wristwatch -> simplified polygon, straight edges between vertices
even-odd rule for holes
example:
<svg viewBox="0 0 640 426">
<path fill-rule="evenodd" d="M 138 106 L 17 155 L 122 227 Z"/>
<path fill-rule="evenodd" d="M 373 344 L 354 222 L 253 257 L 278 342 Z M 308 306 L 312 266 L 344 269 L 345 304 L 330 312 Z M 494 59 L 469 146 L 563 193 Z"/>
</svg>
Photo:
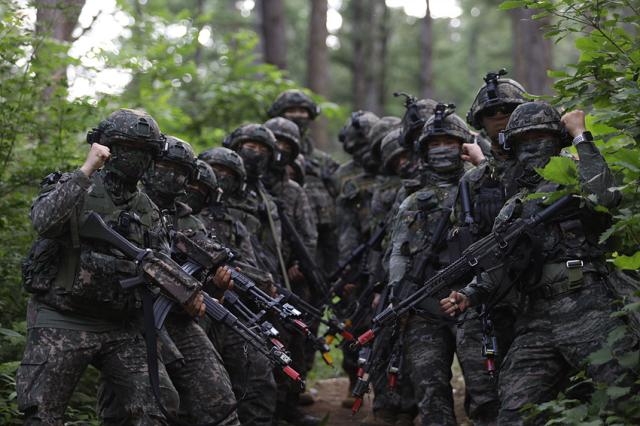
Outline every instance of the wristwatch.
<svg viewBox="0 0 640 426">
<path fill-rule="evenodd" d="M 572 142 L 573 145 L 576 146 L 581 143 L 585 141 L 593 141 L 593 137 L 591 133 L 592 132 L 586 131 L 581 134 L 575 137 Z"/>
</svg>

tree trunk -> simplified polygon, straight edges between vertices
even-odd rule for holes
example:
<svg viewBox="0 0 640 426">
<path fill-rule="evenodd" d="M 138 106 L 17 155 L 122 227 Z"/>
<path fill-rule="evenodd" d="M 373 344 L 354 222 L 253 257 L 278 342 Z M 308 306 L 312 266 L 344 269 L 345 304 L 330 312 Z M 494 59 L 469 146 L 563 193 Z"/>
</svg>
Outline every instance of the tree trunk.
<svg viewBox="0 0 640 426">
<path fill-rule="evenodd" d="M 367 41 L 369 38 L 371 26 L 371 10 L 365 0 L 352 0 L 350 4 L 351 5 L 352 25 L 351 37 L 353 49 L 351 68 L 352 68 L 352 87 L 353 109 L 356 110 L 365 108 L 367 93 L 367 83 L 366 79 L 368 74 L 367 67 L 369 63 L 369 59 L 367 55 Z"/>
<path fill-rule="evenodd" d="M 510 11 L 512 24 L 512 44 L 513 78 L 520 82 L 530 94 L 551 94 L 551 80 L 547 75 L 547 70 L 552 69 L 552 40 L 544 38 L 542 27 L 549 24 L 549 17 L 535 20 L 530 18 L 536 13 L 534 10 L 517 8 Z"/>
<path fill-rule="evenodd" d="M 327 24 L 327 18 L 328 4 L 327 0 L 311 0 L 311 7 L 309 31 L 309 37 L 307 57 L 307 86 L 314 92 L 326 97 L 329 93 L 329 61 L 326 40 L 328 35 Z M 327 119 L 321 116 L 316 119 L 311 127 L 312 135 L 316 145 L 320 149 L 325 150 L 329 149 L 329 139 L 327 131 Z"/>
<path fill-rule="evenodd" d="M 372 19 L 369 25 L 372 29 L 368 39 L 368 48 L 369 54 L 367 54 L 368 61 L 366 69 L 366 92 L 367 94 L 365 108 L 379 115 L 383 115 L 383 101 L 385 90 L 385 86 L 384 82 L 386 61 L 387 41 L 389 31 L 388 26 L 388 21 L 389 17 L 387 8 L 384 0 L 377 0 L 370 2 L 372 15 Z"/>
<path fill-rule="evenodd" d="M 58 42 L 69 43 L 69 48 L 72 41 L 72 34 L 86 0 L 36 0 L 34 4 L 36 8 L 36 22 L 35 27 L 37 39 L 48 37 Z M 62 67 L 53 71 L 47 77 L 51 84 L 44 90 L 43 94 L 44 100 L 49 99 L 55 88 L 58 84 L 62 84 L 66 86 L 66 67 Z"/>
<path fill-rule="evenodd" d="M 433 21 L 430 12 L 430 0 L 426 0 L 426 14 L 421 23 L 420 44 L 420 92 L 422 98 L 434 98 L 432 65 L 433 55 Z"/>
<path fill-rule="evenodd" d="M 274 65 L 281 69 L 287 69 L 287 56 L 285 13 L 282 0 L 259 0 L 257 3 L 257 9 L 260 20 L 260 31 L 262 42 L 262 48 L 264 61 Z"/>
</svg>

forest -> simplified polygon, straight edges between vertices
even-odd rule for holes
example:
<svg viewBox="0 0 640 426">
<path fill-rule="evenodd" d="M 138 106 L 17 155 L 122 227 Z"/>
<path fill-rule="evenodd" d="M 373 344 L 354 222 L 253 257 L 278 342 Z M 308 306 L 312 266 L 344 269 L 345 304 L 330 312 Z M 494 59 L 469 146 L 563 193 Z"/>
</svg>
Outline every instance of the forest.
<svg viewBox="0 0 640 426">
<path fill-rule="evenodd" d="M 163 132 L 185 139 L 198 151 L 220 145 L 227 134 L 242 123 L 265 121 L 267 109 L 279 93 L 288 88 L 303 88 L 319 104 L 322 112 L 311 131 L 319 147 L 344 162 L 347 158 L 338 141 L 338 133 L 353 110 L 364 110 L 401 117 L 405 110 L 400 92 L 456 104 L 458 114 L 464 118 L 487 72 L 504 68 L 531 93 L 565 110 L 585 109 L 588 125 L 614 174 L 624 200 L 612 214 L 614 223 L 599 237 L 611 265 L 624 274 L 640 270 L 640 2 L 633 0 L 203 0 L 0 0 L 0 300 L 0 424 L 21 424 L 16 401 L 15 374 L 25 346 L 27 293 L 22 289 L 21 264 L 35 236 L 27 214 L 43 177 L 56 170 L 68 171 L 77 168 L 87 154 L 86 133 L 111 111 L 120 107 L 144 109 L 157 119 Z M 625 424 L 625 412 L 603 413 L 607 402 L 627 394 L 630 388 L 600 387 L 588 402 L 561 397 L 533 409 L 552 413 L 554 424 Z M 84 376 L 67 413 L 71 424 L 98 424 L 94 409 L 97 371 L 90 369 Z M 576 165 L 560 156 L 539 172 L 547 179 L 565 185 L 565 193 L 579 191 Z M 605 347 L 591 356 L 592 363 L 602 363 L 614 357 L 638 369 L 639 352 L 617 354 Z M 631 291 L 618 315 L 628 317 L 630 326 L 639 325 L 640 293 Z M 627 331 L 618 330 L 608 338 L 611 345 Z M 585 376 L 574 377 L 578 384 Z"/>
</svg>

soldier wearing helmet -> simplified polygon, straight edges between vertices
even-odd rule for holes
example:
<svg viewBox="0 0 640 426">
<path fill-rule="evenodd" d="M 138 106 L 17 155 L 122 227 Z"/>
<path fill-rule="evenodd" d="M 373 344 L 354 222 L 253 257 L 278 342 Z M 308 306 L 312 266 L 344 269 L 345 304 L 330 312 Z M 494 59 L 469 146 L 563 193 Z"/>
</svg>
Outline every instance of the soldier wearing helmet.
<svg viewBox="0 0 640 426">
<path fill-rule="evenodd" d="M 204 224 L 207 231 L 215 236 L 224 246 L 233 250 L 236 255 L 233 264 L 239 268 L 262 288 L 271 291 L 273 280 L 269 273 L 259 273 L 255 254 L 248 229 L 229 212 L 228 203 L 231 198 L 240 198 L 244 196 L 246 176 L 243 160 L 236 152 L 224 147 L 218 147 L 202 152 L 199 156 L 198 162 L 206 165 L 208 172 L 201 171 L 197 181 L 187 189 L 187 199 L 191 207 L 203 205 L 201 210 L 193 209 Z M 230 378 L 233 390 L 238 402 L 237 408 L 239 420 L 242 424 L 271 425 L 275 411 L 277 387 L 269 361 L 241 338 L 221 325 L 207 320 L 202 325 L 220 353 Z M 207 178 L 210 172 L 213 179 Z"/>
<path fill-rule="evenodd" d="M 304 155 L 305 164 L 305 183 L 304 188 L 311 206 L 318 233 L 318 264 L 322 266 L 324 270 L 331 271 L 335 269 L 337 262 L 336 208 L 335 201 L 338 192 L 333 175 L 339 165 L 328 154 L 316 148 L 308 132 L 308 125 L 319 115 L 320 110 L 313 100 L 303 92 L 293 89 L 285 91 L 279 95 L 268 111 L 269 117 L 283 117 L 297 124 L 300 134 L 300 153 Z"/>
<path fill-rule="evenodd" d="M 512 114 L 502 139 L 504 146 L 512 151 L 523 170 L 520 191 L 508 200 L 497 216 L 493 229 L 501 229 L 522 218 L 529 218 L 546 207 L 545 199 L 527 197 L 533 193 L 547 193 L 567 189 L 562 185 L 547 181 L 529 166 L 542 167 L 567 144 L 574 144 L 580 159 L 577 164 L 580 199 L 569 205 L 553 219 L 538 226 L 517 250 L 524 252 L 533 247 L 528 264 L 521 266 L 527 273 L 519 275 L 512 284 L 524 304 L 515 324 L 516 336 L 502 364 L 499 383 L 501 399 L 498 420 L 499 424 L 524 424 L 522 407 L 554 399 L 561 389 L 557 384 L 568 383 L 568 378 L 582 368 L 584 359 L 595 350 L 606 345 L 607 331 L 623 326 L 623 321 L 612 316 L 613 295 L 602 288 L 611 288 L 603 249 L 598 243 L 599 235 L 610 225 L 610 216 L 596 207 L 596 203 L 607 208 L 614 208 L 620 200 L 620 193 L 615 189 L 615 179 L 585 126 L 585 114 L 581 111 L 573 111 L 561 116 L 549 103 L 532 102 L 519 105 Z M 482 303 L 488 303 L 500 284 L 488 276 L 483 281 L 471 284 L 441 301 L 442 310 L 451 315 Z M 637 378 L 637 373 L 612 359 L 599 365 L 586 365 L 586 375 L 595 382 L 626 387 Z M 628 335 L 614 343 L 611 349 L 614 353 L 626 353 L 637 350 L 637 338 Z M 504 273 L 503 268 L 496 269 L 497 274 Z"/>
<path fill-rule="evenodd" d="M 196 423 L 204 420 L 210 422 L 220 420 L 220 413 L 232 412 L 230 416 L 222 420 L 221 424 L 240 425 L 235 408 L 236 401 L 228 374 L 220 359 L 220 355 L 200 325 L 188 316 L 170 311 L 164 323 L 170 341 L 161 345 L 164 364 L 169 376 L 179 391 L 181 404 L 181 417 L 186 421 Z M 144 191 L 160 209 L 163 220 L 170 231 L 170 244 L 175 232 L 180 232 L 208 251 L 215 249 L 219 244 L 209 234 L 200 220 L 193 213 L 189 206 L 177 200 L 178 196 L 183 196 L 188 185 L 194 183 L 198 178 L 198 167 L 193 149 L 188 143 L 176 137 L 166 135 L 164 147 L 142 179 Z M 100 412 L 110 419 L 122 408 L 111 384 L 101 383 L 98 405 Z M 213 275 L 198 277 L 203 280 L 207 292 L 214 294 L 227 288 L 231 282 L 230 273 L 226 267 L 220 267 Z M 176 353 L 164 349 L 170 345 L 175 345 Z M 205 394 L 216 397 L 201 398 Z"/>
<path fill-rule="evenodd" d="M 504 129 L 513 110 L 519 105 L 528 101 L 525 90 L 521 84 L 514 80 L 502 77 L 508 73 L 504 68 L 497 72 L 490 72 L 484 77 L 485 85 L 480 88 L 467 115 L 467 123 L 481 132 L 477 135 L 478 143 L 482 147 L 486 157 L 494 156 L 503 160 L 508 157 L 498 143 L 498 133 Z"/>
<path fill-rule="evenodd" d="M 458 184 L 465 170 L 463 155 L 470 152 L 464 145 L 473 143 L 473 136 L 461 118 L 454 114 L 454 105 L 436 104 L 433 115 L 429 117 L 414 142 L 416 153 L 425 164 L 422 188 L 408 196 L 400 205 L 391 234 L 389 270 L 390 301 L 395 304 L 418 286 L 431 274 L 447 265 L 459 256 L 456 235 L 448 232 L 456 223 L 456 217 L 450 214 L 458 194 Z M 434 299 L 427 299 L 416 312 L 409 317 L 404 332 L 404 361 L 405 375 L 411 382 L 421 417 L 428 420 L 423 424 L 455 424 L 452 390 L 450 384 L 451 364 L 454 354 L 458 354 L 464 375 L 467 392 L 476 397 L 483 391 L 488 391 L 486 398 L 490 401 L 495 392 L 492 388 L 491 379 L 484 370 L 482 361 L 475 352 L 472 358 L 465 357 L 466 351 L 456 343 L 457 337 L 456 324 L 439 313 L 438 302 Z M 474 415 L 473 421 L 481 423 L 488 420 Z"/>
<path fill-rule="evenodd" d="M 135 322 L 141 314 L 138 289 L 123 289 L 120 280 L 134 277 L 139 273 L 136 264 L 97 243 L 79 238 L 79 225 L 88 211 L 94 211 L 130 241 L 139 246 L 161 250 L 167 246 L 167 235 L 163 229 L 158 208 L 136 187 L 140 178 L 163 148 L 164 142 L 154 118 L 141 111 L 122 109 L 114 112 L 87 135 L 91 148 L 85 162 L 76 172 L 51 174 L 43 180 L 41 192 L 31 208 L 31 220 L 39 238 L 25 264 L 25 289 L 31 293 L 27 340 L 23 361 L 17 373 L 17 399 L 20 410 L 25 412 L 25 423 L 59 424 L 77 382 L 90 362 L 99 369 L 103 378 L 121 398 L 122 410 L 119 418 L 111 420 L 121 423 L 166 423 L 165 419 L 152 395 L 146 368 L 146 351 Z M 178 396 L 165 371 L 161 369 L 160 376 L 166 408 L 171 412 L 177 412 Z M 194 314 L 201 308 L 196 296 L 188 305 L 189 311 Z"/>
<path fill-rule="evenodd" d="M 242 194 L 236 193 L 230 196 L 227 200 L 230 214 L 245 225 L 252 236 L 252 244 L 259 268 L 271 274 L 278 280 L 288 284 L 287 270 L 282 251 L 282 237 L 280 221 L 276 204 L 260 179 L 267 174 L 276 156 L 276 139 L 271 130 L 260 124 L 246 124 L 236 129 L 224 140 L 223 145 L 238 153 L 242 159 L 246 172 L 246 187 Z"/>
</svg>

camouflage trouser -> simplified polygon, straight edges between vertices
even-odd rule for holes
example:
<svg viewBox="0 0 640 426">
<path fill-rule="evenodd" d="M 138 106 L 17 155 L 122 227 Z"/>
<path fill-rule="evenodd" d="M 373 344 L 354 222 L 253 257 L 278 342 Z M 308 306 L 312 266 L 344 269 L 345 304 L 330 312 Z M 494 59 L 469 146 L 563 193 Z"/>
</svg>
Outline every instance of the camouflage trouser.
<svg viewBox="0 0 640 426">
<path fill-rule="evenodd" d="M 218 349 L 223 359 L 225 367 L 229 375 L 234 393 L 237 400 L 237 408 L 239 420 L 243 426 L 271 426 L 276 406 L 276 385 L 271 364 L 267 358 L 256 350 L 241 337 L 222 324 L 212 323 L 209 319 L 206 327 L 207 333 Z"/>
<path fill-rule="evenodd" d="M 137 425 L 150 425 L 167 424 L 152 394 L 149 383 L 144 340 L 135 327 L 100 333 L 54 328 L 33 328 L 28 331 L 26 350 L 16 376 L 16 384 L 19 408 L 25 413 L 25 424 L 62 425 L 64 412 L 75 387 L 87 366 L 91 364 L 101 371 L 103 380 L 113 388 L 122 403 L 121 418 L 117 419 L 118 424 Z M 163 401 L 168 409 L 177 408 L 178 398 L 176 391 L 168 380 L 166 371 L 162 368 L 160 372 L 163 389 Z"/>
<path fill-rule="evenodd" d="M 169 375 L 180 395 L 180 417 L 192 423 L 203 423 L 217 421 L 229 413 L 228 417 L 219 425 L 240 425 L 235 407 L 236 401 L 229 376 L 223 364 L 223 360 L 204 330 L 189 317 L 181 315 L 170 315 L 166 322 L 166 327 L 169 335 L 184 358 L 182 362 L 174 362 L 166 366 Z"/>
<path fill-rule="evenodd" d="M 457 329 L 456 340 L 456 353 L 463 372 L 465 383 L 465 410 L 468 417 L 473 420 L 475 425 L 494 424 L 498 415 L 499 402 L 497 390 L 497 382 L 500 364 L 507 352 L 513 339 L 513 324 L 515 319 L 506 308 L 492 311 L 492 318 L 494 325 L 494 332 L 498 345 L 498 354 L 495 364 L 498 371 L 494 379 L 488 376 L 482 354 L 482 323 L 477 314 L 470 315 Z"/>
<path fill-rule="evenodd" d="M 390 389 L 388 381 L 387 370 L 391 355 L 394 348 L 392 340 L 392 327 L 386 327 L 382 331 L 376 338 L 374 343 L 380 347 L 375 349 L 381 351 L 377 357 L 379 361 L 375 367 L 375 373 L 372 377 L 372 385 L 374 393 L 373 406 L 373 413 L 383 411 L 390 412 L 395 414 L 404 413 L 415 416 L 417 412 L 417 407 L 410 378 L 407 373 L 406 363 L 401 362 L 397 385 L 395 389 Z"/>
<path fill-rule="evenodd" d="M 336 269 L 338 262 L 338 241 L 337 230 L 335 226 L 331 226 L 324 224 L 326 225 L 318 225 L 318 236 L 316 256 L 316 262 L 318 266 L 328 274 L 332 272 Z"/>
<path fill-rule="evenodd" d="M 411 379 L 421 418 L 421 425 L 452 425 L 456 425 L 453 403 L 452 389 L 450 383 L 452 376 L 451 367 L 455 350 L 455 327 L 438 325 L 414 315 L 409 320 L 405 331 L 404 344 L 404 357 L 407 374 Z"/>
<path fill-rule="evenodd" d="M 189 423 L 206 423 L 218 421 L 227 416 L 220 424 L 236 426 L 240 424 L 234 408 L 236 404 L 230 381 L 219 354 L 201 327 L 188 316 L 170 314 L 165 323 L 167 332 L 182 357 L 166 363 L 166 370 L 179 395 L 179 403 L 178 418 Z M 99 390 L 98 406 L 102 419 L 108 419 L 116 416 L 122 409 L 122 403 L 114 389 L 107 383 L 103 382 Z"/>
<path fill-rule="evenodd" d="M 615 359 L 599 365 L 591 364 L 585 365 L 585 357 L 597 350 L 606 342 L 610 331 L 624 324 L 621 318 L 610 318 L 612 298 L 602 280 L 588 284 L 580 291 L 551 299 L 539 299 L 530 301 L 527 309 L 518 319 L 516 326 L 516 337 L 504 361 L 499 381 L 500 407 L 498 420 L 501 425 L 517 425 L 525 423 L 519 410 L 529 403 L 540 403 L 553 399 L 566 383 L 566 377 L 585 367 L 588 376 L 595 381 L 611 384 L 617 382 L 622 386 L 632 384 L 636 376 L 633 371 L 620 365 Z M 615 343 L 614 353 L 638 351 L 638 339 L 633 334 L 627 334 Z M 544 424 L 545 420 L 540 418 L 533 421 L 538 424 Z"/>
</svg>

